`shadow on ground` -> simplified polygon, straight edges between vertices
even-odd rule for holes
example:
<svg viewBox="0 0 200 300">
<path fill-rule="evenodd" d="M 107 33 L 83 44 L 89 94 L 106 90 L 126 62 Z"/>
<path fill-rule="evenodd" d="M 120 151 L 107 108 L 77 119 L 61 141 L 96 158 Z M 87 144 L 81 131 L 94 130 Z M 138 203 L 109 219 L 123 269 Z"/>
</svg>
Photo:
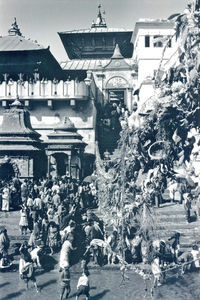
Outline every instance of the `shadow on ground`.
<svg viewBox="0 0 200 300">
<path fill-rule="evenodd" d="M 13 299 L 22 295 L 25 290 L 24 288 L 23 290 L 21 290 L 17 292 L 11 293 L 0 299 L 3 300 Z"/>
<path fill-rule="evenodd" d="M 51 279 L 53 280 L 50 280 L 46 282 L 43 284 L 39 285 L 40 290 L 44 289 L 45 287 L 53 284 L 57 282 L 57 280 L 55 279 Z"/>
</svg>

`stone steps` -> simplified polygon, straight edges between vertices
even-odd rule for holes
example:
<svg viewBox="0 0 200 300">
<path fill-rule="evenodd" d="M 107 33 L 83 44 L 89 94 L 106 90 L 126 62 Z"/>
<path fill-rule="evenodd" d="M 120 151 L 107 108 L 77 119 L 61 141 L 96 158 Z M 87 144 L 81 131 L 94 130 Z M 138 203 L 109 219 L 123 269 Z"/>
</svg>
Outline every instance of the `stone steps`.
<svg viewBox="0 0 200 300">
<path fill-rule="evenodd" d="M 179 230 L 183 232 L 185 231 L 186 232 L 190 232 L 192 230 L 198 230 L 198 227 L 194 226 L 188 227 L 187 224 L 183 223 L 158 223 L 160 224 L 156 224 L 156 230 L 166 230 L 179 231 Z"/>
<path fill-rule="evenodd" d="M 183 205 L 179 204 L 165 204 L 158 208 L 155 209 L 155 219 L 156 217 L 155 226 L 155 235 L 162 239 L 166 240 L 173 235 L 175 231 L 179 232 L 181 234 L 180 239 L 180 244 L 181 250 L 185 251 L 187 250 L 191 250 L 193 242 L 200 241 L 200 222 L 199 220 L 189 223 L 187 222 Z"/>
<path fill-rule="evenodd" d="M 180 223 L 185 222 L 186 218 L 184 216 L 180 215 L 178 216 L 171 217 L 161 216 L 157 217 L 156 222 L 156 223 L 160 223 L 165 222 L 163 223 L 175 222 L 179 222 L 177 223 L 182 222 Z"/>
<path fill-rule="evenodd" d="M 180 232 L 181 236 L 180 237 L 180 246 L 182 251 L 191 250 L 192 246 L 196 241 L 200 241 L 200 219 L 194 222 L 188 223 L 186 219 L 185 212 L 184 208 L 182 204 L 176 204 L 167 202 L 163 204 L 158 208 L 154 209 L 155 226 L 154 231 L 155 236 L 166 241 L 176 232 Z M 94 212 L 101 218 L 101 214 L 97 211 Z M 109 231 L 113 230 L 111 227 Z"/>
</svg>

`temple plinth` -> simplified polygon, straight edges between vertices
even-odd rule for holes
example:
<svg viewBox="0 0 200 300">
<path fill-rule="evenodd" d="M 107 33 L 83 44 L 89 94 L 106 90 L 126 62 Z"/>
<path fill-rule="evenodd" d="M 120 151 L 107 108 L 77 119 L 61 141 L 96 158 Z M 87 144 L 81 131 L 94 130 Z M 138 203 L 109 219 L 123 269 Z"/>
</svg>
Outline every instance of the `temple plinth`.
<svg viewBox="0 0 200 300">
<path fill-rule="evenodd" d="M 48 175 L 57 176 L 66 176 L 80 179 L 82 176 L 82 165 L 83 153 L 86 146 L 86 142 L 82 141 L 83 137 L 78 133 L 74 125 L 68 117 L 64 117 L 62 121 L 59 123 L 57 125 L 54 129 L 48 136 L 48 140 L 46 143 L 46 152 L 48 159 Z"/>
<path fill-rule="evenodd" d="M 29 112 L 25 109 L 20 101 L 17 99 L 11 104 L 9 109 L 4 110 L 3 117 L 3 121 L 2 125 L 0 129 L 0 174 L 1 178 L 5 178 L 15 176 L 22 178 L 30 178 L 39 176 L 39 169 L 41 173 L 42 168 L 40 163 L 38 160 L 41 155 L 42 145 L 40 139 L 40 134 L 35 131 L 32 127 L 30 121 L 30 116 Z M 5 163 L 7 165 L 7 169 L 10 171 L 6 173 Z"/>
</svg>

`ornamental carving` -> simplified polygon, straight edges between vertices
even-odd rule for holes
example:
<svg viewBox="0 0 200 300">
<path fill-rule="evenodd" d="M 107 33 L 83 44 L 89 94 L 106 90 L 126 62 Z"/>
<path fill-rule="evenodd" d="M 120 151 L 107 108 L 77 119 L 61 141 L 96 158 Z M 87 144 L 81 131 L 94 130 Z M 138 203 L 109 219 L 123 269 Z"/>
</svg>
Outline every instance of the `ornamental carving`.
<svg viewBox="0 0 200 300">
<path fill-rule="evenodd" d="M 117 77 L 118 76 L 114 77 L 111 77 L 113 78 L 109 79 L 106 85 L 106 88 L 127 88 L 128 86 L 128 84 L 126 80 L 122 77 Z"/>
</svg>

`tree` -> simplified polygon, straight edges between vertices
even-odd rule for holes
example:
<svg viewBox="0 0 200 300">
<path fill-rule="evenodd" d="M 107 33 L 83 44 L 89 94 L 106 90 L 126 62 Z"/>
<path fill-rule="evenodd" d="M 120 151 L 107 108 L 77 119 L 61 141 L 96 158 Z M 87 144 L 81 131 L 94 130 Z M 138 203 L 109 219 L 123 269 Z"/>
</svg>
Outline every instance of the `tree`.
<svg viewBox="0 0 200 300">
<path fill-rule="evenodd" d="M 200 96 L 199 96 L 200 84 L 200 0 L 193 0 L 188 5 L 183 14 L 177 14 L 168 18 L 175 21 L 175 34 L 177 41 L 177 63 L 164 72 L 164 76 L 159 79 L 160 70 L 158 70 L 155 83 L 155 94 L 153 98 L 153 107 L 150 113 L 144 122 L 139 128 L 129 128 L 128 125 L 122 129 L 118 146 L 114 153 L 105 161 L 101 162 L 99 155 L 97 159 L 98 184 L 99 188 L 99 205 L 105 224 L 111 225 L 111 219 L 113 224 L 118 229 L 118 233 L 120 237 L 118 248 L 124 258 L 125 233 L 130 231 L 130 228 L 136 224 L 138 232 L 142 233 L 143 239 L 148 241 L 153 233 L 153 212 L 148 181 L 149 176 L 154 194 L 159 196 L 160 190 L 165 188 L 167 177 L 173 177 L 175 167 L 179 166 L 190 160 L 190 155 L 193 148 L 194 140 L 189 139 L 188 132 L 193 128 L 199 132 L 200 102 Z M 154 151 L 155 156 L 161 156 L 159 160 L 152 160 L 153 155 L 148 150 Z M 136 195 L 140 193 L 139 201 Z"/>
</svg>

